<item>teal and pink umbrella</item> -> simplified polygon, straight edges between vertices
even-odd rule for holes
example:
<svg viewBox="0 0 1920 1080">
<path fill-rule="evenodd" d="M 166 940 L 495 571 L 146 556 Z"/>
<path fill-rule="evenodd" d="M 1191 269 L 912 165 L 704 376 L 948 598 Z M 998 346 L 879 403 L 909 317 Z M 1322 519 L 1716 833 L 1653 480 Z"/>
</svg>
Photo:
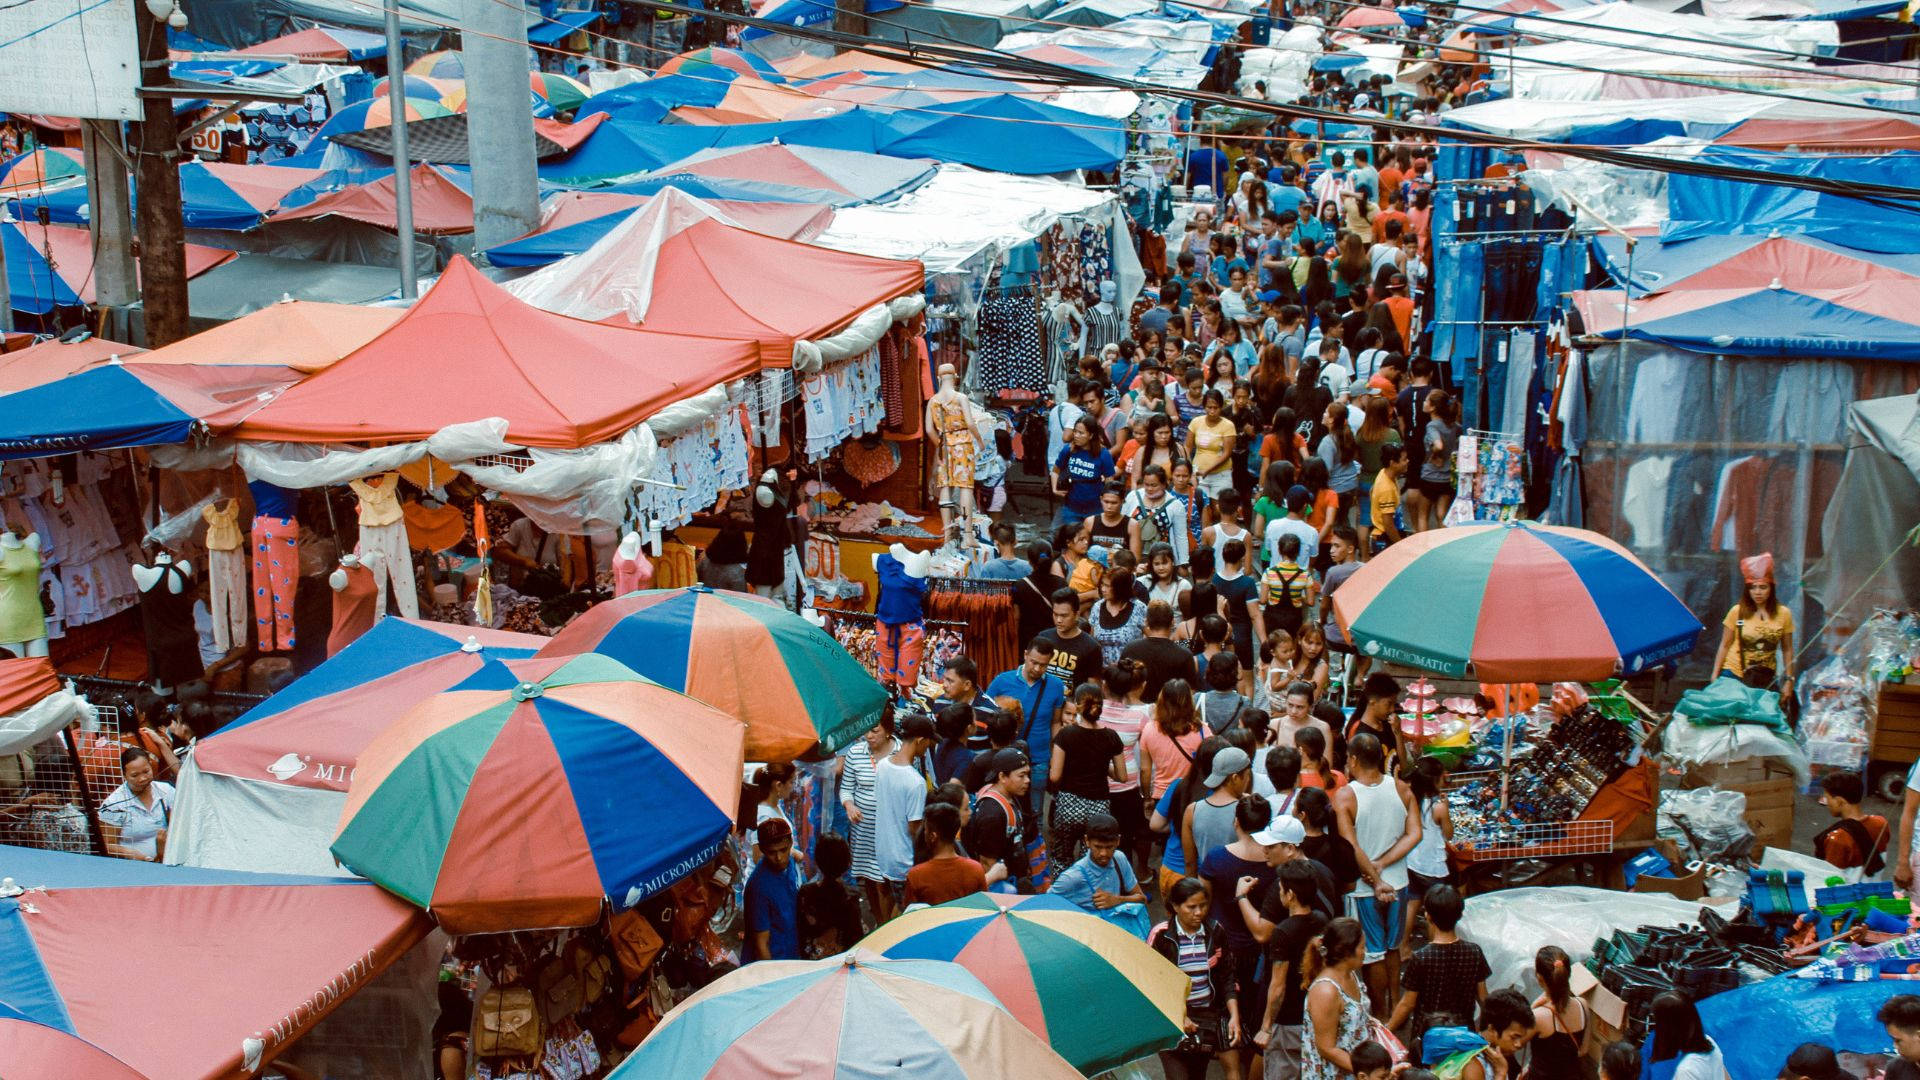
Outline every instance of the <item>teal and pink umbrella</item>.
<svg viewBox="0 0 1920 1080">
<path fill-rule="evenodd" d="M 1092 1075 L 1174 1046 L 1182 1040 L 1190 979 L 1140 938 L 1050 894 L 1025 896 L 982 892 L 940 905 L 911 910 L 873 931 L 859 946 L 895 959 L 954 961 L 976 976 L 1017 1019 L 1085 1074 Z M 1089 1023 L 1088 1002 L 1099 1002 L 1099 1023 Z"/>
<path fill-rule="evenodd" d="M 777 1076 L 818 1080 L 874 1080 L 881 1077 L 923 1077 L 944 1080 L 1081 1080 L 1083 1075 L 1007 1012 L 982 982 L 956 963 L 886 958 L 862 949 L 816 961 L 768 961 L 749 964 L 715 981 L 670 1011 L 641 1046 L 609 1075 L 609 1080 L 760 1080 Z M 1089 1010 L 1087 1023 L 1107 1023 L 1105 1013 Z"/>
<path fill-rule="evenodd" d="M 832 753 L 876 724 L 888 697 L 885 689 L 830 635 L 779 604 L 757 595 L 700 587 L 639 591 L 598 604 L 574 620 L 540 651 L 541 657 L 596 653 L 613 658 L 646 678 L 687 694 L 747 724 L 746 758 L 753 761 L 788 761 L 805 754 L 817 744 Z"/>
<path fill-rule="evenodd" d="M 1630 551 L 1607 537 L 1586 530 L 1519 522 L 1429 530 L 1395 543 L 1355 572 L 1333 596 L 1335 617 L 1355 647 L 1368 656 L 1454 677 L 1472 676 L 1486 683 L 1594 681 L 1637 673 L 1690 653 L 1704 627 L 1677 597 Z"/>
</svg>

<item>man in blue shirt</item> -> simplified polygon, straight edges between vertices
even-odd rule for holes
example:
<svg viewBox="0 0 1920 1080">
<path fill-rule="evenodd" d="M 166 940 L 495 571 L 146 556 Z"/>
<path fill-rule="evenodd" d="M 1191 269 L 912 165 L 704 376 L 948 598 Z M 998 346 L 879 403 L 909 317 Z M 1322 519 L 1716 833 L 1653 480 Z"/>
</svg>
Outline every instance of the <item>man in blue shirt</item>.
<svg viewBox="0 0 1920 1080">
<path fill-rule="evenodd" d="M 792 834 L 790 825 L 783 819 L 771 818 L 758 826 L 756 835 L 762 858 L 747 880 L 744 897 L 746 936 L 743 963 L 762 960 L 802 959 L 797 928 L 798 887 L 791 864 Z"/>
<path fill-rule="evenodd" d="M 1051 647 L 1037 639 L 1028 645 L 1021 666 L 998 674 L 987 686 L 987 695 L 993 698 L 1011 698 L 1020 704 L 1022 715 L 1015 746 L 1025 746 L 1030 760 L 1051 762 L 1052 737 L 1059 725 L 1066 694 L 1062 681 L 1048 675 L 1048 666 L 1054 655 Z M 1036 809 L 1043 805 L 1042 796 L 1046 782 L 1046 772 L 1037 770 L 1028 794 L 1029 806 Z"/>
</svg>

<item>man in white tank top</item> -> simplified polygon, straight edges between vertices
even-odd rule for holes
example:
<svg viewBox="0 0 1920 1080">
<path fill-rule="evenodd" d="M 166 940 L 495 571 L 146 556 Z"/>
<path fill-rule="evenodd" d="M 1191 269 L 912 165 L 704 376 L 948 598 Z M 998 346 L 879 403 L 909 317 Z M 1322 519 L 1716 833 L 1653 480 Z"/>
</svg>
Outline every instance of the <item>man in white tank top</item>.
<svg viewBox="0 0 1920 1080">
<path fill-rule="evenodd" d="M 1348 749 L 1350 782 L 1333 795 L 1338 831 L 1353 847 L 1362 874 L 1347 902 L 1348 914 L 1360 922 L 1365 932 L 1365 980 L 1377 1013 L 1399 998 L 1399 947 L 1404 931 L 1404 908 L 1409 890 L 1405 858 L 1421 838 L 1418 804 L 1406 783 L 1384 775 L 1385 750 L 1377 738 L 1364 732 L 1351 739 Z"/>
</svg>

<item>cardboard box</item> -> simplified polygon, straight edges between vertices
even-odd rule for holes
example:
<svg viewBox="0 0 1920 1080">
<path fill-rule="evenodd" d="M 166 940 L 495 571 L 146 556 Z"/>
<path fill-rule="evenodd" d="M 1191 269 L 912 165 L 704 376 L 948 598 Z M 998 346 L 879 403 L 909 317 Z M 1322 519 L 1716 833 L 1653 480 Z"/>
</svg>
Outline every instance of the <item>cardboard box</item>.
<svg viewBox="0 0 1920 1080">
<path fill-rule="evenodd" d="M 1672 895 L 1682 900 L 1693 901 L 1703 899 L 1706 894 L 1706 867 L 1702 864 L 1690 872 L 1686 871 L 1676 845 L 1671 839 L 1661 838 L 1654 845 L 1673 867 L 1675 876 L 1667 877 L 1643 874 L 1637 878 L 1632 891 L 1636 893 L 1658 893 Z"/>
<path fill-rule="evenodd" d="M 1582 999 L 1588 1014 L 1588 1057 L 1597 1064 L 1607 1046 L 1623 1037 L 1627 1014 L 1625 1002 L 1603 986 L 1584 964 L 1575 964 L 1569 978 L 1570 990 Z"/>
</svg>

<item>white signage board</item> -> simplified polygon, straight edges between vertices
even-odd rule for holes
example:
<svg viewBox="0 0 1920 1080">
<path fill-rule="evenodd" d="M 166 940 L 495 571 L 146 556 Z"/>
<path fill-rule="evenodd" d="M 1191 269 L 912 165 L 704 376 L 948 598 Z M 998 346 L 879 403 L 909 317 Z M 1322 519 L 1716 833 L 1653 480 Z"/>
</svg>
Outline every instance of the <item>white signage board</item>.
<svg viewBox="0 0 1920 1080">
<path fill-rule="evenodd" d="M 135 0 L 10 0 L 0 3 L 0 112 L 103 119 L 136 120 L 140 118 L 138 46 L 135 31 Z"/>
</svg>

